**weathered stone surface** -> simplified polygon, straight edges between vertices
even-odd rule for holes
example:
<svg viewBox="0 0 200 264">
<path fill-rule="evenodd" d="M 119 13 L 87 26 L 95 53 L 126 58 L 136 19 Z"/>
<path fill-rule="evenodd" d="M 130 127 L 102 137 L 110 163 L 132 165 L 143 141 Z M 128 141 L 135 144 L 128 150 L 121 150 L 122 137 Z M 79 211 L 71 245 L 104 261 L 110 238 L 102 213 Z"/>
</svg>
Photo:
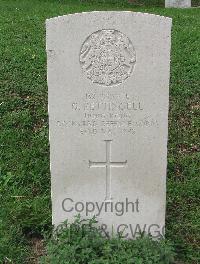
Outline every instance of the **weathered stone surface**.
<svg viewBox="0 0 200 264">
<path fill-rule="evenodd" d="M 169 7 L 180 8 L 190 8 L 191 6 L 191 0 L 165 0 L 165 7 Z"/>
<path fill-rule="evenodd" d="M 57 225 L 66 219 L 72 220 L 74 215 L 81 213 L 82 217 L 90 217 L 95 214 L 106 232 L 111 234 L 112 229 L 116 233 L 124 229 L 124 236 L 134 238 L 139 230 L 149 232 L 156 236 L 162 233 L 165 222 L 166 173 L 167 157 L 167 151 L 169 82 L 171 27 L 171 19 L 155 15 L 130 12 L 92 12 L 64 16 L 50 19 L 46 21 L 47 29 L 48 83 L 49 105 L 50 149 L 52 188 L 53 223 Z"/>
</svg>

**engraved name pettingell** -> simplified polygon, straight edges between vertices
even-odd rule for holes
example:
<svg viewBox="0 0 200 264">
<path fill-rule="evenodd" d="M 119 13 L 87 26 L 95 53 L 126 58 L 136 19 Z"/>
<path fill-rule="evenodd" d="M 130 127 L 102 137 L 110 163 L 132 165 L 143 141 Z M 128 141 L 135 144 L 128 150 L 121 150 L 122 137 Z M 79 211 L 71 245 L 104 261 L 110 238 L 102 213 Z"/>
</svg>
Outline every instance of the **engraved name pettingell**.
<svg viewBox="0 0 200 264">
<path fill-rule="evenodd" d="M 88 111 L 86 110 L 93 111 L 97 110 L 108 111 L 115 111 L 136 110 L 143 110 L 143 105 L 142 107 L 141 102 L 103 102 L 99 102 L 95 101 L 97 102 L 85 102 L 81 104 L 82 103 L 73 102 L 72 105 L 72 109 L 75 110 L 83 110 Z"/>
<path fill-rule="evenodd" d="M 101 85 L 110 86 L 122 83 L 125 80 L 129 77 L 133 71 L 136 61 L 136 53 L 132 43 L 129 38 L 119 31 L 114 29 L 103 29 L 105 30 L 100 30 L 93 33 L 85 40 L 81 48 L 79 60 L 84 73 L 88 79 L 89 79 L 93 82 Z"/>
</svg>

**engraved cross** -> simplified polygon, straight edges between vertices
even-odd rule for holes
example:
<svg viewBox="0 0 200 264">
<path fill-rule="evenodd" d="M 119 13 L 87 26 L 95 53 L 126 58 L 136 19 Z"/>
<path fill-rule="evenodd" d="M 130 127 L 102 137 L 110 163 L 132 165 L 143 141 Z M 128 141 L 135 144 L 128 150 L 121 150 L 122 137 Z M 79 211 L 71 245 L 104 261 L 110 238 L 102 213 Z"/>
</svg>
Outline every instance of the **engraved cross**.
<svg viewBox="0 0 200 264">
<path fill-rule="evenodd" d="M 111 190 L 111 168 L 114 167 L 125 167 L 127 163 L 127 160 L 120 162 L 115 162 L 111 161 L 111 146 L 112 140 L 104 140 L 106 144 L 106 161 L 104 162 L 98 162 L 90 161 L 89 159 L 89 168 L 106 168 L 106 196 L 105 201 L 109 201 L 112 199 Z"/>
</svg>

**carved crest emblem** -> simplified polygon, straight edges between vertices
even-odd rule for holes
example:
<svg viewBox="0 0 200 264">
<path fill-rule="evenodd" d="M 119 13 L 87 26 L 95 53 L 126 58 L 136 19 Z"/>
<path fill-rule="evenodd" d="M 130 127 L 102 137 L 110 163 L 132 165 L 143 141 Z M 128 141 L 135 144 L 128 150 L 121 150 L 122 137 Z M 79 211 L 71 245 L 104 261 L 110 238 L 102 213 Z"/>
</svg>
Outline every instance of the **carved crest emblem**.
<svg viewBox="0 0 200 264">
<path fill-rule="evenodd" d="M 93 33 L 85 40 L 81 48 L 80 55 L 80 63 L 84 73 L 87 77 L 89 79 L 93 82 L 101 85 L 110 86 L 122 83 L 125 80 L 129 77 L 133 71 L 134 67 L 136 63 L 136 53 L 134 48 L 129 38 L 119 31 L 118 30 L 110 29 L 111 30 L 105 29 L 107 30 L 100 30 Z"/>
</svg>

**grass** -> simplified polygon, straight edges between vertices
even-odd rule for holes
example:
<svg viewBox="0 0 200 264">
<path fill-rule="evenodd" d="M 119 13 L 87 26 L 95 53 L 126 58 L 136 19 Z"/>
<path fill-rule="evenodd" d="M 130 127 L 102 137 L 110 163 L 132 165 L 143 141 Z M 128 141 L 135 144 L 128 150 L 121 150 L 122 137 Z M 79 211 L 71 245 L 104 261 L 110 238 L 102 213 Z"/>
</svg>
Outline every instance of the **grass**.
<svg viewBox="0 0 200 264">
<path fill-rule="evenodd" d="M 161 2 L 156 1 L 159 6 L 152 7 L 148 5 L 129 4 L 122 1 L 89 1 L 75 1 L 0 0 L 0 103 L 0 114 L 1 118 L 0 127 L 0 200 L 0 263 L 33 263 L 33 239 L 40 239 L 42 233 L 51 229 L 50 175 L 49 168 L 48 124 L 47 107 L 46 63 L 45 44 L 45 19 L 56 16 L 70 13 L 94 10 L 128 10 L 153 13 L 173 17 L 171 65 L 170 98 L 168 161 L 167 203 L 167 228 L 166 232 L 167 238 L 174 242 L 178 260 L 192 264 L 199 263 L 198 246 L 200 242 L 200 238 L 198 234 L 200 213 L 198 207 L 200 201 L 199 166 L 199 135 L 198 128 L 200 123 L 199 114 L 200 69 L 198 65 L 200 50 L 199 44 L 200 40 L 200 9 L 196 8 L 183 10 L 177 9 L 164 9 Z M 199 0 L 194 3 L 199 5 Z"/>
<path fill-rule="evenodd" d="M 42 264 L 50 263 L 57 264 L 80 264 L 84 263 L 91 264 L 133 264 L 131 263 L 140 264 L 144 263 L 147 264 L 167 264 L 174 263 L 174 253 L 172 245 L 166 240 L 154 241 L 150 238 L 144 235 L 135 240 L 128 240 L 120 239 L 120 236 L 114 238 L 106 239 L 102 233 L 102 230 L 98 229 L 96 225 L 97 222 L 94 218 L 89 220 L 81 220 L 79 215 L 71 225 L 66 221 L 54 234 L 48 241 L 46 254 L 40 259 Z"/>
</svg>

